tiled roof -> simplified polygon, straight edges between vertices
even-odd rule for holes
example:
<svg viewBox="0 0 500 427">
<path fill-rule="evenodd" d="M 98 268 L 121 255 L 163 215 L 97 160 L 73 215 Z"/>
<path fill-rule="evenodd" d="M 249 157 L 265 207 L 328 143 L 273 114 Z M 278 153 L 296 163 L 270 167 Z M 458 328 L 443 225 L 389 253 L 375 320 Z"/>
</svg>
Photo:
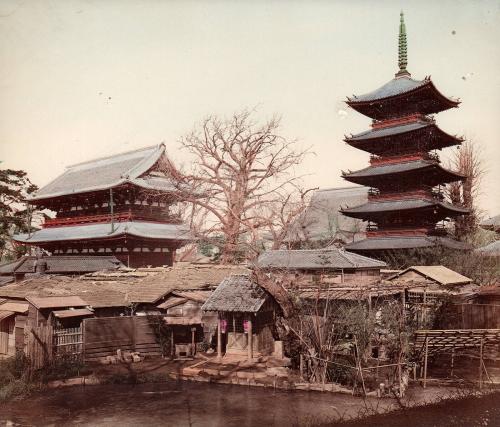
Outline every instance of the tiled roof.
<svg viewBox="0 0 500 427">
<path fill-rule="evenodd" d="M 444 168 L 434 161 L 424 160 L 418 160 L 407 162 L 390 164 L 378 166 L 372 166 L 356 171 L 345 174 L 345 178 L 352 178 L 367 177 L 387 175 L 400 173 L 426 169 L 427 168 L 433 168 L 459 178 L 464 177 L 456 172 L 451 171 Z"/>
<path fill-rule="evenodd" d="M 429 236 L 423 237 L 412 237 L 403 236 L 399 237 L 389 237 L 371 238 L 356 242 L 346 245 L 346 249 L 354 251 L 361 251 L 366 250 L 370 251 L 381 250 L 402 249 L 421 248 L 439 246 L 439 245 L 453 249 L 467 249 L 469 246 L 461 242 L 456 241 L 452 239 L 443 237 L 433 237 Z"/>
<path fill-rule="evenodd" d="M 444 266 L 440 265 L 435 266 L 412 266 L 392 277 L 391 280 L 397 279 L 402 276 L 406 273 L 410 271 L 416 272 L 423 276 L 429 278 L 438 283 L 443 285 L 469 284 L 472 280 Z"/>
<path fill-rule="evenodd" d="M 352 140 L 356 140 L 373 139 L 378 138 L 411 132 L 420 129 L 431 126 L 435 126 L 431 123 L 425 122 L 417 122 L 413 123 L 389 127 L 378 129 L 371 129 L 367 131 L 357 134 L 353 135 L 346 139 Z"/>
<path fill-rule="evenodd" d="M 256 284 L 246 275 L 232 275 L 224 279 L 203 305 L 201 310 L 208 311 L 242 312 L 251 313 L 258 312 L 269 296 L 265 290 Z"/>
<path fill-rule="evenodd" d="M 33 196 L 30 200 L 40 200 L 64 195 L 81 193 L 111 188 L 128 182 L 148 188 L 154 188 L 168 191 L 173 189 L 172 185 L 168 179 L 159 177 L 149 178 L 141 177 L 165 155 L 165 144 L 154 146 L 76 164 L 68 167 L 64 173 L 42 188 Z"/>
<path fill-rule="evenodd" d="M 493 256 L 500 257 L 500 240 L 497 240 L 485 246 L 481 247 L 477 249 L 476 250 L 477 253 L 487 256 Z"/>
<path fill-rule="evenodd" d="M 412 91 L 429 83 L 429 80 L 418 81 L 406 76 L 393 79 L 379 88 L 364 95 L 354 96 L 348 100 L 351 102 L 364 102 L 382 99 Z"/>
<path fill-rule="evenodd" d="M 11 261 L 1 264 L 0 265 L 0 275 L 12 275 L 17 268 L 21 264 L 25 261 L 25 257 L 22 257 L 16 260 L 12 261 Z"/>
<path fill-rule="evenodd" d="M 76 255 L 74 256 L 45 256 L 39 259 L 47 263 L 47 273 L 52 274 L 66 274 L 70 273 L 79 274 L 104 270 L 114 270 L 123 265 L 115 256 L 86 256 Z M 35 265 L 37 261 L 37 257 L 33 256 L 24 256 L 18 260 L 18 262 L 12 273 L 33 273 L 35 270 Z"/>
<path fill-rule="evenodd" d="M 127 235 L 152 239 L 175 240 L 190 240 L 193 238 L 188 227 L 183 224 L 169 224 L 140 221 L 114 222 L 114 231 L 111 233 L 111 223 L 103 223 L 83 225 L 45 228 L 37 231 L 28 236 L 27 234 L 18 234 L 13 236 L 14 240 L 24 243 L 33 244 L 45 242 L 107 238 L 117 237 Z"/>
<path fill-rule="evenodd" d="M 261 268 L 276 268 L 298 270 L 313 270 L 320 269 L 324 270 L 333 269 L 335 270 L 346 269 L 379 268 L 386 267 L 385 263 L 380 261 L 332 247 L 331 248 L 307 250 L 272 250 L 262 253 L 257 260 L 257 265 Z"/>
<path fill-rule="evenodd" d="M 492 230 L 500 230 L 500 214 L 495 216 L 494 216 L 485 220 L 480 223 L 480 226 L 485 229 Z"/>
<path fill-rule="evenodd" d="M 406 200 L 398 200 L 378 202 L 371 202 L 358 206 L 350 208 L 342 209 L 342 212 L 346 214 L 353 213 L 364 213 L 385 212 L 405 210 L 435 207 L 440 207 L 444 209 L 458 213 L 466 213 L 470 211 L 468 209 L 453 205 L 445 202 L 431 201 L 423 199 L 410 199 Z"/>
<path fill-rule="evenodd" d="M 9 311 L 17 313 L 25 313 L 29 310 L 29 305 L 26 303 L 8 301 L 4 303 L 0 303 L 0 310 L 7 311 Z"/>
<path fill-rule="evenodd" d="M 368 200 L 368 188 L 360 186 L 347 187 L 324 189 L 319 190 L 314 193 L 307 209 L 294 223 L 290 228 L 285 240 L 289 242 L 310 241 L 330 241 L 339 240 L 346 241 L 359 240 L 364 238 L 365 225 L 362 221 L 350 218 L 341 214 L 339 210 L 341 206 L 362 204 Z"/>
</svg>

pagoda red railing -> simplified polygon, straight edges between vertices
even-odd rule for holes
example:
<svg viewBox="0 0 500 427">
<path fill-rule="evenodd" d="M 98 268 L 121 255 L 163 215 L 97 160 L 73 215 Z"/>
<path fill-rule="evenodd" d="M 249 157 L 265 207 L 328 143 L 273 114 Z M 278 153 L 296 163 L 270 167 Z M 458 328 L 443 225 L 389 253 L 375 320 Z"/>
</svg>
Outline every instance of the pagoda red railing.
<svg viewBox="0 0 500 427">
<path fill-rule="evenodd" d="M 397 200 L 420 199 L 426 199 L 431 201 L 436 200 L 441 201 L 444 199 L 444 195 L 440 192 L 436 191 L 422 190 L 417 190 L 400 192 L 382 193 L 376 191 L 368 191 L 368 199 L 371 201 L 386 201 Z"/>
<path fill-rule="evenodd" d="M 422 121 L 433 122 L 432 119 L 422 114 L 416 113 L 410 115 L 386 120 L 374 121 L 372 123 L 372 129 L 378 129 L 400 125 L 404 124 L 411 123 L 418 121 Z"/>
<path fill-rule="evenodd" d="M 375 165 L 392 164 L 420 160 L 431 160 L 439 162 L 439 156 L 431 153 L 425 152 L 419 152 L 415 153 L 405 154 L 395 156 L 387 157 L 382 157 L 374 155 L 370 155 L 370 164 Z"/>
</svg>

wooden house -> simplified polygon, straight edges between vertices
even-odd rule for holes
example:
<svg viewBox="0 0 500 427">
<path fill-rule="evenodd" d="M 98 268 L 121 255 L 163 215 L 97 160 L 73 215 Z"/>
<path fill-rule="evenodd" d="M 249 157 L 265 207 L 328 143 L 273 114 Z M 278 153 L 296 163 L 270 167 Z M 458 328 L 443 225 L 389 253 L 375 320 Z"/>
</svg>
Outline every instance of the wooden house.
<svg viewBox="0 0 500 427">
<path fill-rule="evenodd" d="M 216 312 L 218 317 L 217 338 L 217 352 L 219 357 L 225 355 L 237 355 L 246 356 L 249 361 L 257 356 L 271 354 L 274 350 L 274 339 L 272 333 L 276 311 L 278 307 L 272 296 L 254 282 L 246 275 L 232 275 L 223 280 L 202 306 L 203 312 Z"/>
<path fill-rule="evenodd" d="M 62 296 L 32 297 L 30 296 L 25 299 L 29 302 L 28 317 L 27 321 L 28 325 L 34 327 L 44 325 L 59 325 L 66 328 L 71 327 L 78 327 L 84 318 L 93 316 L 93 312 L 87 308 L 89 304 L 78 296 Z"/>
<path fill-rule="evenodd" d="M 13 356 L 18 351 L 22 351 L 24 347 L 24 327 L 28 310 L 28 304 L 20 302 L 0 300 L 0 358 L 8 356 Z"/>
<path fill-rule="evenodd" d="M 257 267 L 265 271 L 282 273 L 283 272 L 293 272 L 303 277 L 309 276 L 312 283 L 327 282 L 333 284 L 339 284 L 357 282 L 371 282 L 380 279 L 380 269 L 387 267 L 384 262 L 346 251 L 332 246 L 324 249 L 296 250 L 270 250 L 266 251 L 260 255 L 257 261 Z"/>
</svg>

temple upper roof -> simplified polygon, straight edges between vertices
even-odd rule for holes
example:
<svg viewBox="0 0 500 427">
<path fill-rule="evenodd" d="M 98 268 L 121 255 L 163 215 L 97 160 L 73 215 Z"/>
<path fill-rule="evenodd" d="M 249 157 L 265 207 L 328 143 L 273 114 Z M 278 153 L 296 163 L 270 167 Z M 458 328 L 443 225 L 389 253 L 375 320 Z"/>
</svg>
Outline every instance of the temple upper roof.
<svg viewBox="0 0 500 427">
<path fill-rule="evenodd" d="M 148 175 L 148 171 L 160 161 L 162 157 L 166 159 L 164 144 L 158 145 L 81 163 L 67 167 L 65 172 L 43 187 L 33 196 L 28 200 L 33 201 L 95 191 L 104 190 L 128 183 L 142 188 L 160 191 L 175 191 L 174 185 L 168 178 L 161 176 Z"/>
<path fill-rule="evenodd" d="M 185 224 L 170 224 L 140 221 L 129 221 L 125 222 L 115 222 L 112 226 L 111 222 L 94 224 L 46 228 L 36 231 L 30 235 L 26 234 L 18 234 L 13 236 L 13 239 L 18 242 L 28 244 L 35 244 L 55 242 L 86 240 L 112 239 L 127 236 L 156 240 L 168 240 L 185 241 L 194 239 L 193 238 L 189 229 Z"/>
</svg>

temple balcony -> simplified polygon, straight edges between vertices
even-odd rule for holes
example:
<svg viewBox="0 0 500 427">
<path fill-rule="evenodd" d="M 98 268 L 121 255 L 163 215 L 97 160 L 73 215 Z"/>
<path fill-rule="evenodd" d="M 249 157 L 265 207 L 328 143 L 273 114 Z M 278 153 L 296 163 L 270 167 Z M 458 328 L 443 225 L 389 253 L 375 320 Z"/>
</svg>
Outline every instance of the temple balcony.
<svg viewBox="0 0 500 427">
<path fill-rule="evenodd" d="M 386 156 L 370 155 L 370 164 L 373 166 L 378 166 L 382 165 L 408 162 L 420 160 L 427 160 L 434 161 L 440 164 L 440 160 L 438 155 L 433 153 L 425 152 L 416 152 L 412 153 L 399 154 L 392 156 Z"/>
<path fill-rule="evenodd" d="M 427 236 L 431 235 L 436 236 L 447 236 L 448 233 L 444 225 L 441 224 L 429 226 L 418 226 L 418 225 L 402 227 L 392 227 L 388 228 L 384 227 L 380 227 L 372 224 L 366 227 L 366 234 L 368 238 L 379 237 L 408 236 Z"/>
<path fill-rule="evenodd" d="M 160 213 L 122 212 L 118 212 L 112 215 L 110 213 L 97 215 L 83 215 L 72 217 L 58 217 L 51 219 L 47 219 L 43 225 L 43 228 L 46 228 L 77 225 L 96 223 L 123 222 L 136 220 L 137 221 L 150 221 L 177 224 L 182 223 L 182 218 L 178 215 Z"/>
<path fill-rule="evenodd" d="M 397 126 L 418 122 L 422 122 L 435 123 L 434 117 L 423 115 L 425 114 L 414 113 L 416 114 L 411 114 L 406 116 L 388 119 L 389 120 L 372 120 L 372 129 L 380 129 L 388 127 Z"/>
<path fill-rule="evenodd" d="M 373 202 L 392 201 L 397 200 L 420 199 L 443 201 L 445 197 L 443 192 L 438 190 L 422 189 L 415 190 L 397 191 L 391 191 L 389 192 L 385 191 L 381 192 L 380 190 L 374 188 L 370 188 L 368 192 L 368 200 Z"/>
</svg>

